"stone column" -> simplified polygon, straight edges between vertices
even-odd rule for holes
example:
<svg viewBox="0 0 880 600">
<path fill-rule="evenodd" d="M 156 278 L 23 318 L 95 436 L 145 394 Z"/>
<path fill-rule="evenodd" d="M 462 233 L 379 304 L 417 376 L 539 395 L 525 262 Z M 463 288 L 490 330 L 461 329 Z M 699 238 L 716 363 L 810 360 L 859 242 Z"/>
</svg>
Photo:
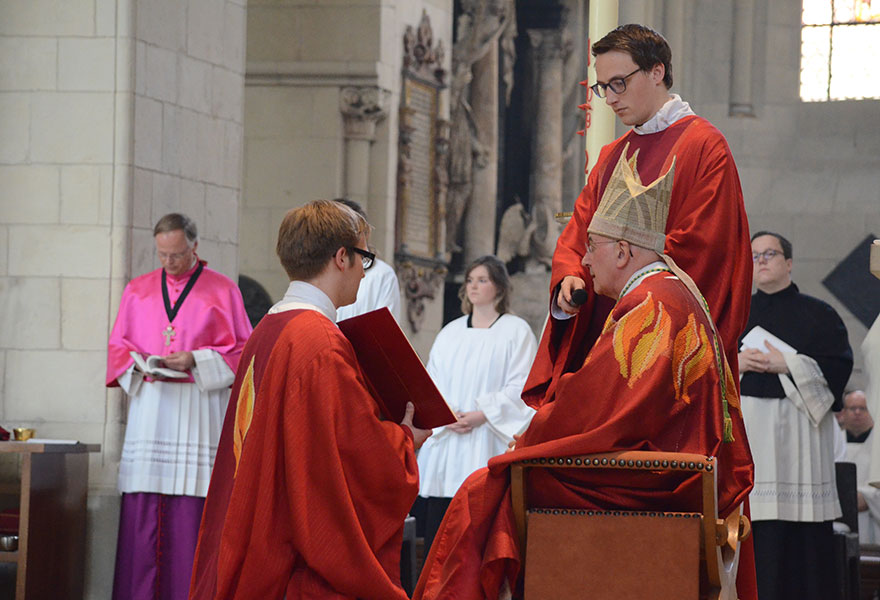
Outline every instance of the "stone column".
<svg viewBox="0 0 880 600">
<path fill-rule="evenodd" d="M 687 79 L 684 75 L 683 70 L 686 40 L 685 34 L 686 28 L 686 0 L 664 0 L 662 5 L 664 29 L 663 34 L 672 49 L 672 71 L 675 90 L 686 96 L 688 91 L 685 87 Z"/>
<path fill-rule="evenodd" d="M 549 263 L 558 234 L 558 226 L 554 219 L 555 214 L 562 211 L 563 141 L 562 123 L 563 93 L 563 62 L 571 47 L 564 38 L 562 29 L 528 29 L 528 34 L 534 57 L 534 77 L 537 102 L 535 132 L 532 149 L 530 187 L 530 194 L 533 218 L 538 228 L 535 233 L 533 253 L 540 262 Z"/>
<path fill-rule="evenodd" d="M 755 0 L 735 0 L 733 9 L 734 13 L 733 44 L 729 116 L 751 117 L 755 116 L 752 98 L 752 65 L 753 53 Z"/>
<path fill-rule="evenodd" d="M 369 194 L 370 144 L 375 141 L 376 124 L 387 116 L 387 105 L 390 94 L 386 90 L 376 87 L 346 87 L 341 89 L 340 100 L 340 110 L 343 116 L 345 145 L 344 164 L 344 197 L 357 202 L 370 214 L 367 202 Z"/>
<path fill-rule="evenodd" d="M 489 49 L 483 58 L 474 63 L 472 69 L 473 77 L 470 90 L 471 105 L 479 151 L 474 162 L 472 197 L 464 217 L 464 261 L 466 265 L 478 257 L 493 253 L 495 249 L 495 224 L 497 201 L 498 125 L 499 117 L 498 113 L 499 95 L 498 91 L 499 71 L 499 55 L 497 42 L 491 44 Z"/>
<path fill-rule="evenodd" d="M 589 129 L 585 130 L 588 161 L 587 168 L 588 172 L 592 170 L 598 159 L 601 148 L 615 139 L 615 131 L 616 117 L 604 99 L 599 98 L 590 92 L 591 119 Z M 590 2 L 589 13 L 589 38 L 590 44 L 595 43 L 612 30 L 618 26 L 618 0 L 608 0 L 601 2 Z M 595 70 L 595 59 L 591 59 L 590 74 L 590 80 L 595 84 L 596 79 Z"/>
</svg>

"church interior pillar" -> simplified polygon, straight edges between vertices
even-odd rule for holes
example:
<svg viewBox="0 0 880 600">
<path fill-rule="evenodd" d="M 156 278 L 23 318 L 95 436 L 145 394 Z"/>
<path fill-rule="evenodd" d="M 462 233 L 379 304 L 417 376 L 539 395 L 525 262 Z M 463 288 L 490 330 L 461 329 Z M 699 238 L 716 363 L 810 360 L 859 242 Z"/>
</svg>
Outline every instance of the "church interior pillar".
<svg viewBox="0 0 880 600">
<path fill-rule="evenodd" d="M 755 116 L 754 111 L 752 93 L 752 64 L 753 54 L 755 0 L 736 0 L 733 4 L 733 47 L 731 69 L 731 82 L 729 115 L 733 116 L 746 117 Z"/>
<path fill-rule="evenodd" d="M 473 65 L 473 79 L 471 85 L 471 105 L 479 151 L 474 167 L 472 199 L 467 209 L 464 226 L 464 261 L 467 265 L 473 260 L 481 256 L 493 253 L 495 248 L 495 223 L 497 203 L 498 123 L 498 102 L 499 55 L 497 43 L 492 43 L 485 55 Z"/>
<path fill-rule="evenodd" d="M 530 194 L 534 205 L 539 204 L 545 205 L 554 213 L 562 211 L 562 103 L 563 65 L 565 50 L 562 31 L 558 29 L 529 29 L 528 34 L 534 54 L 536 99 L 537 101 L 535 134 L 532 151 L 531 178 L 532 187 Z"/>
<path fill-rule="evenodd" d="M 613 112 L 603 99 L 598 98 L 590 92 L 590 125 L 585 134 L 588 160 L 587 171 L 589 172 L 597 162 L 600 150 L 605 145 L 615 139 L 615 128 L 616 118 Z M 595 43 L 618 25 L 618 0 L 607 0 L 602 2 L 590 2 L 589 23 L 589 44 Z M 589 82 L 596 83 L 594 59 L 591 59 L 591 67 L 589 71 Z"/>
<path fill-rule="evenodd" d="M 377 87 L 346 87 L 341 90 L 340 99 L 340 110 L 343 116 L 345 145 L 344 160 L 344 196 L 359 203 L 370 215 L 368 204 L 369 192 L 370 147 L 376 138 L 376 124 L 386 117 L 387 112 L 388 92 Z"/>
</svg>

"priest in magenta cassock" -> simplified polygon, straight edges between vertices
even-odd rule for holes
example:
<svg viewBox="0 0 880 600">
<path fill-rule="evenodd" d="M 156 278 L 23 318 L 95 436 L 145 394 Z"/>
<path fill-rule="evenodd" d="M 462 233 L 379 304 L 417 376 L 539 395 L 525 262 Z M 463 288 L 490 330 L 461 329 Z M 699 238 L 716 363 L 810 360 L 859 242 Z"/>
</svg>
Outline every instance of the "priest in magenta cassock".
<svg viewBox="0 0 880 600">
<path fill-rule="evenodd" d="M 106 386 L 121 386 L 130 400 L 118 485 L 122 498 L 113 598 L 120 600 L 186 598 L 200 520 L 235 369 L 251 328 L 238 287 L 227 277 L 212 270 L 197 256 L 198 236 L 195 223 L 184 215 L 173 213 L 160 218 L 153 231 L 161 268 L 132 280 L 125 289 L 109 342 Z M 131 353 L 162 356 L 163 366 L 181 374 L 182 378 L 153 377 L 136 368 Z"/>
<path fill-rule="evenodd" d="M 553 401 L 540 406 L 514 451 L 495 458 L 466 480 L 450 504 L 425 563 L 413 598 L 420 600 L 490 600 L 508 598 L 521 582 L 523 549 L 519 547 L 510 500 L 508 466 L 516 460 L 627 450 L 653 450 L 702 454 L 718 458 L 718 509 L 723 518 L 744 503 L 753 481 L 753 467 L 735 383 L 705 301 L 691 278 L 663 251 L 667 240 L 663 234 L 676 168 L 675 161 L 663 177 L 643 187 L 634 163 L 631 167 L 623 149 L 600 204 L 589 225 L 582 255 L 596 293 L 616 300 L 596 342 L 577 371 L 562 376 Z M 526 496 L 534 507 L 566 507 L 606 510 L 698 510 L 702 506 L 699 476 L 648 486 L 631 475 L 610 476 L 606 471 L 560 472 L 544 468 L 530 474 Z M 751 555 L 740 554 L 740 569 L 754 573 Z M 756 600 L 752 585 L 737 590 L 742 600 Z"/>
<path fill-rule="evenodd" d="M 642 25 L 628 24 L 617 28 L 592 45 L 597 81 L 592 90 L 610 106 L 622 123 L 633 129 L 603 148 L 574 207 L 574 214 L 558 240 L 553 259 L 550 292 L 551 317 L 540 342 L 535 362 L 524 387 L 523 400 L 535 408 L 553 400 L 562 375 L 577 370 L 599 336 L 611 306 L 610 300 L 592 292 L 589 275 L 581 263 L 589 225 L 620 155 L 638 161 L 640 177 L 647 182 L 657 179 L 675 160 L 676 168 L 666 227 L 666 252 L 691 276 L 705 296 L 733 372 L 737 372 L 737 341 L 748 320 L 752 273 L 749 228 L 737 169 L 725 137 L 709 121 L 695 114 L 687 102 L 669 91 L 672 85 L 672 50 L 659 33 Z M 584 289 L 588 299 L 579 307 L 570 302 L 573 290 Z M 740 568 L 741 590 L 754 583 L 754 574 L 747 574 Z M 752 552 L 751 539 L 744 541 L 743 554 Z"/>
<path fill-rule="evenodd" d="M 276 251 L 291 280 L 287 293 L 260 322 L 244 349 L 224 426 L 200 531 L 190 595 L 193 600 L 272 599 L 407 600 L 400 582 L 400 558 L 404 520 L 419 488 L 415 451 L 431 432 L 412 427 L 412 405 L 401 424 L 383 419 L 359 365 L 354 348 L 335 323 L 338 307 L 354 303 L 360 283 L 375 256 L 365 248 L 369 225 L 361 216 L 341 203 L 319 200 L 288 212 L 280 228 Z"/>
</svg>

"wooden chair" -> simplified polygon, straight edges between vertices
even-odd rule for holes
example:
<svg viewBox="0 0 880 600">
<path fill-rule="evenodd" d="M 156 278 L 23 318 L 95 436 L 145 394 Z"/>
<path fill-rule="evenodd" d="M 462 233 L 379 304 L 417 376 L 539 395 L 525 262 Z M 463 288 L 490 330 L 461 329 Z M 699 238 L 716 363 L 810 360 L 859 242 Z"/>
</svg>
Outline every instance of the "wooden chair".
<svg viewBox="0 0 880 600">
<path fill-rule="evenodd" d="M 524 600 L 557 600 L 563 598 L 588 598 L 592 600 L 617 600 L 635 598 L 642 600 L 697 600 L 702 594 L 710 600 L 736 600 L 736 578 L 739 555 L 739 542 L 750 534 L 750 524 L 739 508 L 724 520 L 717 518 L 717 462 L 713 457 L 691 454 L 637 451 L 524 460 L 511 465 L 511 490 L 514 515 L 521 548 L 525 548 L 524 567 Z M 529 509 L 526 494 L 526 479 L 529 470 L 542 468 L 621 469 L 655 472 L 692 472 L 701 474 L 703 504 L 694 512 L 595 510 L 564 508 Z"/>
<path fill-rule="evenodd" d="M 837 599 L 842 600 L 860 600 L 860 555 L 856 465 L 851 462 L 836 462 L 836 484 L 842 515 L 837 521 L 845 524 L 850 531 L 844 532 L 835 530 L 833 539 L 835 560 L 834 564 L 837 584 Z"/>
</svg>

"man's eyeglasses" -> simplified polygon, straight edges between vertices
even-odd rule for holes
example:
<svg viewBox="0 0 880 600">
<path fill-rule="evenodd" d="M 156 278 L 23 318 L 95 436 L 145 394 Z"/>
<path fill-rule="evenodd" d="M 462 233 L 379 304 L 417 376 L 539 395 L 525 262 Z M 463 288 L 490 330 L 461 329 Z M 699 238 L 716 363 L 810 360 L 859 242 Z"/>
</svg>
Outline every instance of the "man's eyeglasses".
<svg viewBox="0 0 880 600">
<path fill-rule="evenodd" d="M 376 256 L 375 254 L 366 250 L 356 247 L 349 247 L 348 249 L 360 255 L 362 262 L 364 270 L 368 270 L 373 266 Z"/>
<path fill-rule="evenodd" d="M 606 90 L 610 88 L 612 92 L 618 95 L 623 94 L 626 90 L 626 80 L 633 75 L 641 70 L 641 68 L 637 68 L 636 70 L 625 76 L 611 79 L 608 83 L 600 83 L 598 82 L 591 86 L 592 91 L 600 98 L 606 98 Z"/>
<path fill-rule="evenodd" d="M 606 241 L 595 242 L 591 239 L 588 239 L 586 246 L 586 250 L 588 254 L 593 254 L 595 250 L 595 246 L 604 244 L 617 243 L 618 240 L 614 240 Z"/>
<path fill-rule="evenodd" d="M 757 262 L 763 258 L 764 262 L 768 262 L 773 259 L 777 255 L 783 254 L 782 252 L 770 249 L 760 253 L 754 252 L 752 254 L 753 262 Z"/>
<path fill-rule="evenodd" d="M 158 252 L 157 254 L 161 261 L 162 260 L 172 261 L 174 262 L 182 260 L 191 254 L 192 248 L 188 248 L 185 252 L 179 253 L 167 254 L 169 253 Z"/>
</svg>

